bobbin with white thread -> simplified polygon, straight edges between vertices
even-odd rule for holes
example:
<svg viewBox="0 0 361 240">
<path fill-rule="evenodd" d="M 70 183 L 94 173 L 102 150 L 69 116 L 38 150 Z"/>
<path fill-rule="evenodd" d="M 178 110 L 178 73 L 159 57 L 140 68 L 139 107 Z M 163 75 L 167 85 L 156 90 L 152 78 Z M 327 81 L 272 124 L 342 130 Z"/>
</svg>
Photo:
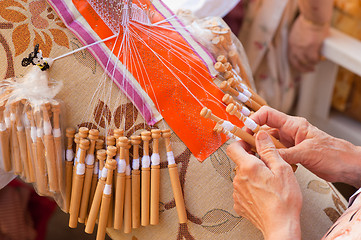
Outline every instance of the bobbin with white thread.
<svg viewBox="0 0 361 240">
<path fill-rule="evenodd" d="M 162 136 L 165 140 L 165 144 L 167 153 L 168 167 L 171 183 L 177 211 L 179 223 L 187 223 L 188 220 L 186 211 L 182 188 L 179 177 L 177 165 L 175 162 L 173 153 L 170 140 L 171 133 L 170 129 L 164 129 L 166 130 L 162 130 Z"/>
<path fill-rule="evenodd" d="M 153 129 L 151 130 L 151 134 L 153 141 L 153 152 L 151 158 L 151 188 L 150 209 L 150 223 L 151 225 L 155 225 L 159 224 L 159 207 L 160 175 L 160 167 L 159 146 L 159 140 L 161 136 L 161 130 L 157 129 Z"/>
<path fill-rule="evenodd" d="M 90 141 L 90 146 L 86 156 L 85 163 L 86 169 L 84 177 L 84 182 L 83 191 L 82 195 L 81 200 L 80 210 L 78 219 L 79 223 L 84 223 L 86 217 L 88 213 L 88 206 L 90 194 L 91 185 L 94 166 L 95 157 L 94 154 L 96 141 L 98 138 L 99 134 L 99 130 L 95 129 L 90 129 L 89 132 L 88 138 Z"/>
<path fill-rule="evenodd" d="M 141 137 L 139 136 L 131 136 L 131 143 L 133 146 L 133 162 L 132 169 L 133 167 L 132 174 L 132 227 L 134 228 L 138 228 L 141 226 L 140 221 L 140 201 L 141 197 L 140 190 L 140 174 L 139 165 L 140 167 L 139 160 L 139 146 L 141 143 Z"/>
<path fill-rule="evenodd" d="M 149 142 L 151 139 L 151 132 L 147 131 L 143 131 L 142 133 L 141 131 L 141 137 L 143 141 L 143 156 L 142 160 L 141 177 L 141 226 L 145 226 L 149 225 L 150 221 L 150 188 L 150 181 L 149 150 Z"/>
<path fill-rule="evenodd" d="M 114 199 L 115 197 L 113 193 L 111 196 L 111 198 L 112 198 L 110 202 L 110 209 L 108 215 L 108 220 L 107 227 L 112 228 L 114 227 Z M 114 135 L 108 135 L 106 138 L 106 146 L 116 146 L 116 139 Z M 115 184 L 111 186 L 114 188 L 116 184 Z M 113 177 L 113 182 L 114 180 L 114 175 Z M 115 154 L 116 156 L 116 153 Z"/>
<path fill-rule="evenodd" d="M 80 142 L 79 146 L 80 154 L 77 165 L 76 166 L 76 171 L 74 176 L 73 174 L 73 183 L 71 197 L 70 208 L 69 212 L 70 214 L 69 223 L 69 227 L 71 228 L 75 228 L 77 227 L 79 211 L 80 211 L 81 198 L 82 194 L 84 181 L 85 167 L 85 162 L 86 152 L 89 148 L 89 140 L 85 139 L 81 139 Z"/>
<path fill-rule="evenodd" d="M 43 138 L 44 140 L 45 152 L 46 150 L 45 156 L 48 175 L 49 190 L 53 192 L 58 192 L 59 190 L 57 171 L 55 150 L 54 139 L 54 138 L 52 134 L 52 125 L 50 120 L 50 116 L 49 116 L 47 107 L 44 105 L 42 105 L 43 120 L 44 134 Z"/>
<path fill-rule="evenodd" d="M 22 116 L 24 120 L 25 131 L 25 135 L 27 150 L 27 156 L 29 171 L 29 177 L 28 181 L 29 183 L 33 183 L 36 182 L 36 178 L 33 154 L 32 142 L 31 131 L 31 124 L 27 116 L 27 114 L 26 112 L 29 111 L 30 107 L 31 106 L 24 106 L 24 111 L 25 113 Z"/>
<path fill-rule="evenodd" d="M 96 240 L 103 240 L 105 239 L 106 229 L 108 222 L 111 202 L 112 198 L 111 199 L 112 192 L 111 192 L 113 181 L 113 172 L 116 167 L 116 161 L 112 158 L 116 155 L 117 149 L 115 146 L 108 146 L 107 149 L 107 159 L 105 169 L 106 167 L 107 171 L 106 183 L 104 187 L 100 209 L 98 227 Z"/>
<path fill-rule="evenodd" d="M 12 162 L 13 170 L 16 175 L 22 175 L 23 171 L 22 163 L 21 162 L 20 149 L 18 140 L 17 136 L 16 119 L 16 113 L 18 106 L 19 102 L 15 102 L 10 105 L 10 112 L 11 132 L 11 138 L 10 136 L 11 142 L 11 148 Z"/>
<path fill-rule="evenodd" d="M 51 109 L 53 117 L 53 134 L 54 140 L 55 154 L 58 183 L 59 189 L 63 189 L 64 185 L 64 181 L 63 180 L 65 176 L 64 177 L 63 160 L 63 154 L 62 133 L 60 123 L 61 107 L 58 101 L 52 101 L 51 104 Z"/>
<path fill-rule="evenodd" d="M 10 153 L 9 131 L 7 130 L 4 118 L 4 112 L 5 108 L 2 104 L 2 106 L 0 106 L 0 122 L 1 126 L 0 131 L 0 139 L 1 155 L 3 163 L 4 169 L 6 172 L 10 172 L 12 168 L 11 164 Z"/>
<path fill-rule="evenodd" d="M 246 116 L 249 116 L 255 112 L 249 110 L 246 106 L 243 105 L 243 103 L 238 103 L 238 102 L 234 100 L 232 96 L 228 94 L 225 94 L 222 99 L 222 102 L 226 104 L 227 105 L 231 103 L 235 104 L 239 111 Z"/>
<path fill-rule="evenodd" d="M 23 115 L 18 110 L 16 113 L 16 117 L 15 119 L 17 132 L 16 133 L 18 141 L 20 153 L 21 161 L 21 163 L 23 167 L 23 171 L 26 182 L 31 182 L 30 177 L 30 159 L 28 158 L 28 154 L 25 130 L 21 119 Z M 18 107 L 20 107 L 20 104 L 18 104 Z"/>
<path fill-rule="evenodd" d="M 103 192 L 107 175 L 107 171 L 101 171 L 105 173 L 103 174 L 105 175 L 101 174 L 98 182 L 96 188 L 93 199 L 91 202 L 91 205 L 88 217 L 85 228 L 85 232 L 92 235 L 96 221 L 100 208 Z M 99 149 L 97 152 L 97 158 L 101 164 L 98 165 L 102 165 L 102 169 L 103 169 L 104 163 L 107 157 L 105 149 Z M 112 162 L 112 159 L 108 160 Z"/>
<path fill-rule="evenodd" d="M 91 187 L 89 199 L 89 211 L 95 194 L 96 189 L 99 176 L 100 168 L 100 162 L 98 156 L 98 151 L 104 148 L 104 141 L 100 139 L 97 139 L 95 148 L 96 150 L 94 167 L 93 172 Z M 103 160 L 103 166 L 104 164 L 105 157 Z"/>
<path fill-rule="evenodd" d="M 228 92 L 232 95 L 236 97 L 237 100 L 239 100 L 245 104 L 250 108 L 256 111 L 260 109 L 261 107 L 258 103 L 244 95 L 233 88 L 229 86 L 228 82 L 226 81 L 225 81 L 220 84 L 220 88 L 224 91 Z"/>
<path fill-rule="evenodd" d="M 48 187 L 48 179 L 46 173 L 45 158 L 45 154 L 44 156 L 45 149 L 42 138 L 43 138 L 42 119 L 40 112 L 41 111 L 36 111 L 34 115 L 35 115 L 36 129 L 37 134 L 36 141 L 36 164 L 37 173 L 36 171 L 37 176 L 39 173 L 39 178 L 37 181 L 37 189 L 40 194 L 38 195 L 46 195 L 48 192 L 47 185 Z"/>
<path fill-rule="evenodd" d="M 228 52 L 228 56 L 231 63 L 233 67 L 237 66 L 239 70 L 239 73 L 242 78 L 245 82 L 248 87 L 251 87 L 250 81 L 246 72 L 244 68 L 241 60 L 239 55 L 238 54 L 236 50 L 231 50 L 233 51 Z"/>
<path fill-rule="evenodd" d="M 238 80 L 237 81 L 237 76 L 235 76 L 236 78 L 231 78 L 227 80 L 228 84 L 233 88 L 234 88 L 238 91 L 251 98 L 260 105 L 262 106 L 267 105 L 266 101 L 261 97 L 254 91 L 245 84 Z"/>
<path fill-rule="evenodd" d="M 125 137 L 119 137 L 118 139 L 117 146 L 119 149 L 119 160 L 117 164 L 118 164 L 116 175 L 117 174 L 115 188 L 116 186 L 115 192 L 115 196 L 114 219 L 114 229 L 118 230 L 122 229 L 124 217 L 124 212 L 125 190 L 125 186 L 126 178 L 125 180 L 126 159 L 125 161 L 126 155 L 126 148 L 128 144 L 128 139 Z"/>
<path fill-rule="evenodd" d="M 127 138 L 127 144 L 125 153 L 126 165 L 126 176 L 125 189 L 124 210 L 124 233 L 131 233 L 132 229 L 132 205 L 131 207 L 132 201 L 132 184 L 132 180 L 130 164 L 129 150 L 131 146 L 130 142 Z"/>
<path fill-rule="evenodd" d="M 75 129 L 73 128 L 67 128 L 66 131 L 67 145 L 66 149 L 65 174 L 65 212 L 67 213 L 69 212 L 71 195 L 72 182 L 73 166 L 74 153 L 73 150 L 73 140 L 75 133 Z"/>
</svg>

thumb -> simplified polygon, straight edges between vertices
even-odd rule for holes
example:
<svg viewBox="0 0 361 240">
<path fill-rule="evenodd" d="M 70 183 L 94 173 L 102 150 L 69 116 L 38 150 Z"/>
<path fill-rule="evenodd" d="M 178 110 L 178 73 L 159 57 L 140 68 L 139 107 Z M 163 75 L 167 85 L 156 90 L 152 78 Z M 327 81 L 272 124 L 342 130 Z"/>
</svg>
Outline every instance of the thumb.
<svg viewBox="0 0 361 240">
<path fill-rule="evenodd" d="M 256 145 L 257 151 L 262 161 L 271 169 L 275 167 L 280 165 L 283 161 L 269 135 L 266 131 L 261 131 L 257 132 L 256 139 Z"/>
<path fill-rule="evenodd" d="M 301 163 L 302 165 L 302 160 L 305 156 L 306 155 L 303 147 L 299 145 L 296 145 L 296 146 L 288 148 L 286 148 L 278 149 L 278 152 L 281 157 L 287 162 L 290 164 L 294 164 Z M 299 156 L 300 154 L 301 152 L 303 155 L 303 157 Z"/>
</svg>

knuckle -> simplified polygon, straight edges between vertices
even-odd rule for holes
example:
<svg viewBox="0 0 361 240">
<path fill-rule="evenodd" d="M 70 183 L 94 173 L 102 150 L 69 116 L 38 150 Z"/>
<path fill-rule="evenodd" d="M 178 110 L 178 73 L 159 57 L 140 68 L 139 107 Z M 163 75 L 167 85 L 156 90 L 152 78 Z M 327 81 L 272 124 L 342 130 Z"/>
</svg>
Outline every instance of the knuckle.
<svg viewBox="0 0 361 240">
<path fill-rule="evenodd" d="M 291 165 L 286 163 L 287 162 L 283 162 L 279 163 L 276 167 L 276 168 L 279 172 L 284 173 L 293 172 Z"/>
<path fill-rule="evenodd" d="M 276 149 L 274 145 L 268 144 L 264 146 L 259 150 L 259 155 L 265 157 L 273 157 L 276 153 L 277 150 Z"/>
</svg>

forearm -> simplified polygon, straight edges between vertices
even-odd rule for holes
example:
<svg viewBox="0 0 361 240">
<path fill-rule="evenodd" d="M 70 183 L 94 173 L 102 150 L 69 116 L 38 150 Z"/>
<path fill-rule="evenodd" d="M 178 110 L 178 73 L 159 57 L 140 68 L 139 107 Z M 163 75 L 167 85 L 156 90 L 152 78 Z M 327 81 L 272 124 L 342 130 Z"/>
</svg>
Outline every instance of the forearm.
<svg viewBox="0 0 361 240">
<path fill-rule="evenodd" d="M 342 182 L 344 182 L 359 188 L 361 187 L 361 148 L 360 146 L 356 146 L 346 141 L 341 141 L 339 146 L 343 148 L 344 149 L 340 149 L 341 154 L 339 159 L 343 162 L 346 162 L 343 166 L 345 167 L 340 169 L 340 175 L 343 176 Z"/>
<path fill-rule="evenodd" d="M 330 23 L 332 15 L 333 4 L 333 0 L 298 0 L 298 2 L 301 14 L 305 19 L 311 22 L 316 25 L 324 25 Z"/>
</svg>

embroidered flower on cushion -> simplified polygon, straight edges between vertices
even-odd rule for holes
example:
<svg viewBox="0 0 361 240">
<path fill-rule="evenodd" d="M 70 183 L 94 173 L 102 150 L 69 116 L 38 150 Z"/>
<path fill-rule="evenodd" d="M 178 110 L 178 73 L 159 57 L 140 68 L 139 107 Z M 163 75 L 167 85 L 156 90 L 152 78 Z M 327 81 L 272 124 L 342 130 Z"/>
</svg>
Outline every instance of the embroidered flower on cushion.
<svg viewBox="0 0 361 240">
<path fill-rule="evenodd" d="M 66 34 L 61 28 L 64 28 L 64 24 L 62 24 L 60 19 L 53 14 L 51 8 L 49 8 L 45 0 L 40 0 L 32 1 L 28 3 L 26 1 L 6 0 L 0 1 L 0 16 L 7 21 L 14 23 L 14 27 L 12 34 L 12 39 L 15 51 L 15 56 L 18 56 L 26 51 L 30 48 L 31 50 L 38 42 L 45 57 L 49 56 L 53 46 L 53 42 L 59 46 L 69 48 L 69 40 Z"/>
</svg>

